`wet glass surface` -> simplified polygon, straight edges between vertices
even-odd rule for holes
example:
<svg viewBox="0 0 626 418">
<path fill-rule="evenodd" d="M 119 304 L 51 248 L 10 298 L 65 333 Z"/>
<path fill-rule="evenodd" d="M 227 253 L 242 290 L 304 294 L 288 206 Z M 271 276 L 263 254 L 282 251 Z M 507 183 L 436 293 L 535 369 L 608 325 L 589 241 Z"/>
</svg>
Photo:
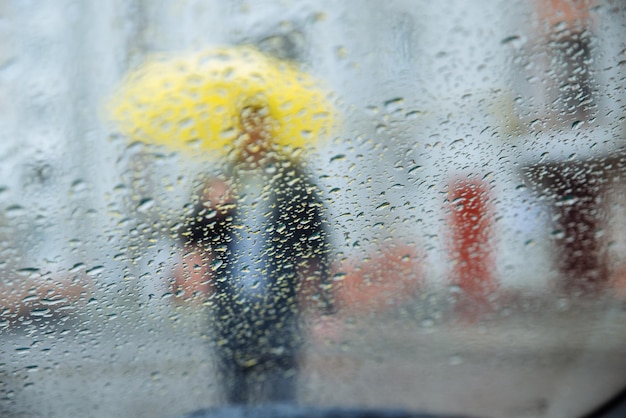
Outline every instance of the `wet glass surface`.
<svg viewBox="0 0 626 418">
<path fill-rule="evenodd" d="M 436 2 L 395 0 L 386 2 L 272 1 L 37 2 L 0 0 L 0 187 L 0 416 L 176 417 L 200 409 L 234 404 L 259 405 L 277 401 L 312 407 L 366 408 L 495 417 L 568 417 L 585 415 L 626 387 L 626 216 L 624 186 L 626 7 L 615 0 Z"/>
</svg>

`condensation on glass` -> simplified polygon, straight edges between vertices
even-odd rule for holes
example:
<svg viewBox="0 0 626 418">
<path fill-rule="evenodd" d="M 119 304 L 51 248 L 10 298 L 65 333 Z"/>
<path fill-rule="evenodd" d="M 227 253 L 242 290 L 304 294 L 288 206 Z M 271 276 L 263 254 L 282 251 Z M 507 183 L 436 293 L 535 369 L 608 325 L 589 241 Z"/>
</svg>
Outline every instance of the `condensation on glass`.
<svg viewBox="0 0 626 418">
<path fill-rule="evenodd" d="M 264 402 L 278 394 L 302 405 L 408 409 L 417 412 L 513 417 L 582 416 L 625 387 L 626 239 L 623 142 L 625 134 L 626 8 L 617 0 L 452 1 L 440 3 L 421 1 L 180 1 L 45 2 L 6 0 L 0 2 L 0 253 L 0 334 L 0 411 L 2 416 L 176 416 L 242 399 L 228 395 L 227 386 L 248 387 L 245 402 Z M 217 49 L 255 51 L 240 62 L 223 52 L 196 60 L 199 70 L 210 68 L 211 60 L 232 61 L 238 70 L 223 72 L 224 81 L 271 86 L 249 95 L 243 87 L 232 96 L 189 89 L 192 117 L 157 114 L 166 107 L 161 91 L 171 91 L 181 73 L 197 88 L 211 78 L 184 65 L 141 91 L 149 93 L 125 114 L 156 114 L 138 129 L 125 129 L 111 116 L 110 105 L 129 76 L 156 57 L 166 63 Z M 212 135 L 234 141 L 277 138 L 283 127 L 292 137 L 259 169 L 254 152 L 232 151 L 219 157 L 201 147 Z M 202 124 L 216 119 L 202 110 L 234 105 L 229 124 L 218 135 Z M 310 78 L 321 93 L 276 94 Z M 231 361 L 259 372 L 246 380 L 221 363 Z M 273 326 L 240 325 L 258 308 Z M 240 81 L 240 69 L 266 61 L 280 69 L 257 69 Z M 259 370 L 260 352 L 272 352 L 274 360 Z M 332 115 L 333 128 L 323 132 L 314 127 Z M 164 141 L 150 141 L 157 129 L 172 132 Z M 300 113 L 289 110 L 299 100 L 310 100 Z M 238 158 L 254 161 L 247 166 L 232 162 Z M 288 293 L 262 293 L 273 286 Z M 275 330 L 294 326 L 289 336 Z M 283 301 L 267 303 L 268 294 Z"/>
</svg>

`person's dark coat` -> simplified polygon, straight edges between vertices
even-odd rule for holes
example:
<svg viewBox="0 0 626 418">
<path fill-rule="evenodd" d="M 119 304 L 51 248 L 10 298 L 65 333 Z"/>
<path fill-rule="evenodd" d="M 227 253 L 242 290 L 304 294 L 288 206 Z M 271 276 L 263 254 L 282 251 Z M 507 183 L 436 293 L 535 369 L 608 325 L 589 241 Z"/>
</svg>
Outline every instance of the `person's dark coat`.
<svg viewBox="0 0 626 418">
<path fill-rule="evenodd" d="M 301 296 L 315 283 L 318 287 L 316 292 L 308 293 L 309 303 L 322 305 L 322 309 L 330 309 L 332 300 L 328 297 L 329 247 L 327 227 L 323 214 L 324 209 L 314 186 L 295 163 L 287 159 L 276 158 L 263 167 L 255 170 L 231 169 L 227 176 L 234 190 L 234 204 L 218 212 L 201 202 L 186 228 L 187 244 L 199 246 L 212 255 L 211 302 L 218 365 L 225 376 L 223 384 L 233 386 L 229 400 L 247 402 L 245 375 L 254 374 L 262 379 L 282 373 L 291 376 L 295 374 L 302 337 L 298 323 L 303 307 Z M 282 391 L 293 392 L 293 382 L 278 378 L 285 383 Z M 293 396 L 284 394 L 268 395 L 280 399 Z"/>
</svg>

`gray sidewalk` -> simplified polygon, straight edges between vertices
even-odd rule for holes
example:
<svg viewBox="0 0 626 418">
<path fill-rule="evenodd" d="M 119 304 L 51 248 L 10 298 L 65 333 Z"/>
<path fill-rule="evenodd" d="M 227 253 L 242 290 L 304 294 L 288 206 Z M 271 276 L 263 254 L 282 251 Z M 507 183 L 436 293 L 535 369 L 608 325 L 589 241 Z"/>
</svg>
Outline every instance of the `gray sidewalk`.
<svg viewBox="0 0 626 418">
<path fill-rule="evenodd" d="M 398 314 L 347 318 L 342 336 L 338 341 L 308 345 L 300 387 L 300 402 L 312 405 L 391 407 L 432 412 L 462 413 L 498 417 L 570 417 L 601 401 L 626 384 L 626 312 L 618 306 L 599 305 L 564 311 L 554 310 L 531 314 L 512 311 L 508 317 L 472 324 L 451 321 L 432 321 L 417 314 Z M 82 312 L 64 323 L 44 326 L 36 322 L 21 328 L 2 330 L 4 342 L 0 351 L 2 374 L 2 416 L 36 417 L 171 417 L 218 404 L 216 382 L 211 378 L 210 335 L 203 312 L 191 309 L 176 310 L 166 304 L 115 312 Z"/>
</svg>

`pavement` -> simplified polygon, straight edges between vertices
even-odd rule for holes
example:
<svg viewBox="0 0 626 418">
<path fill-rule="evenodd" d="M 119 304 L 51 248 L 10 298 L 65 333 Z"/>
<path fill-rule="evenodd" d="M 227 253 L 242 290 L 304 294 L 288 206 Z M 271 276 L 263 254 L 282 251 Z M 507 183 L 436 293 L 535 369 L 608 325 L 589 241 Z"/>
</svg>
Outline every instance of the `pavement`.
<svg viewBox="0 0 626 418">
<path fill-rule="evenodd" d="M 340 317 L 341 333 L 330 339 L 310 339 L 303 360 L 298 403 L 311 406 L 392 408 L 431 413 L 460 414 L 485 417 L 575 417 L 604 401 L 626 385 L 626 311 L 618 300 L 606 299 L 594 303 L 569 305 L 561 301 L 534 306 L 514 306 L 470 321 L 416 301 L 382 312 L 343 313 Z M 0 348 L 0 417 L 176 417 L 195 410 L 219 405 L 219 387 L 214 378 L 210 347 L 211 337 L 204 310 L 197 307 L 176 307 L 164 301 L 142 304 L 132 300 L 119 301 L 103 298 L 65 316 L 54 318 L 34 318 L 2 329 L 3 344 Z"/>
</svg>

